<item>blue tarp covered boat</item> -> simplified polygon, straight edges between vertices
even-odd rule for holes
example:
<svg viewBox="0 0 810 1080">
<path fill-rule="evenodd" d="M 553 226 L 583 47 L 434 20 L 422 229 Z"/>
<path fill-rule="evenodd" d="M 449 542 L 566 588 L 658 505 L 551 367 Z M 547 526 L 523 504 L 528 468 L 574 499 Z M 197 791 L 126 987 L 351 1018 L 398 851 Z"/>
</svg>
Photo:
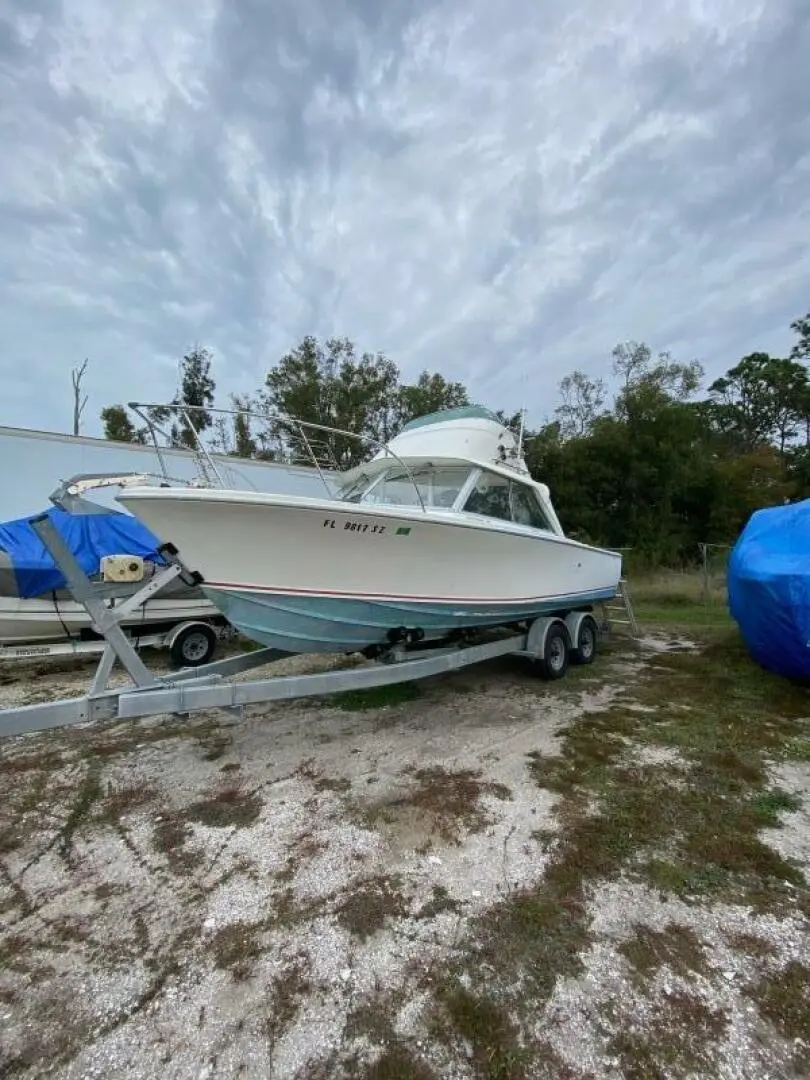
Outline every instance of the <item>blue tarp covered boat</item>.
<svg viewBox="0 0 810 1080">
<path fill-rule="evenodd" d="M 91 576 L 98 573 L 101 558 L 108 555 L 122 554 L 139 556 L 154 562 L 163 562 L 156 552 L 160 542 L 144 525 L 130 515 L 114 511 L 73 515 L 53 506 L 45 512 L 85 572 Z M 11 570 L 16 595 L 21 598 L 39 597 L 65 587 L 65 579 L 52 557 L 31 526 L 28 517 L 0 524 L 0 551 L 3 573 L 2 591 L 5 596 L 11 594 Z"/>
<path fill-rule="evenodd" d="M 728 594 L 730 611 L 753 658 L 767 669 L 790 678 L 802 679 L 810 678 L 810 499 L 797 503 L 761 509 L 752 515 L 732 550 L 728 567 Z"/>
</svg>

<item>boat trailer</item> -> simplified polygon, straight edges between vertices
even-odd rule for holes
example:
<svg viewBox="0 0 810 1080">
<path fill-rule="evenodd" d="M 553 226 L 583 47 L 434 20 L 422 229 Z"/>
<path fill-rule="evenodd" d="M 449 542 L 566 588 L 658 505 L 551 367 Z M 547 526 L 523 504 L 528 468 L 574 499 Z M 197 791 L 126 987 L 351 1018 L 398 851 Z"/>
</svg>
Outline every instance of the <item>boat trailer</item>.
<svg viewBox="0 0 810 1080">
<path fill-rule="evenodd" d="M 164 544 L 159 550 L 167 564 L 141 590 L 122 604 L 111 608 L 104 603 L 103 587 L 91 581 L 46 515 L 41 515 L 30 522 L 64 575 L 73 597 L 84 605 L 105 645 L 87 695 L 0 711 L 0 738 L 92 721 L 134 719 L 166 714 L 185 716 L 196 711 L 214 708 L 241 713 L 245 706 L 359 690 L 417 680 L 510 654 L 528 657 L 548 679 L 562 678 L 570 661 L 589 664 L 594 659 L 599 633 L 609 628 L 609 621 L 600 626 L 591 610 L 579 610 L 536 618 L 525 628 L 504 628 L 450 643 L 394 643 L 369 666 L 290 676 L 272 676 L 254 681 L 228 682 L 229 677 L 294 655 L 269 648 L 258 648 L 235 656 L 158 676 L 145 665 L 120 623 L 125 614 L 179 576 L 188 585 L 200 584 L 200 575 L 184 566 L 174 545 Z M 131 685 L 110 688 L 109 679 L 117 659 L 132 679 Z"/>
</svg>

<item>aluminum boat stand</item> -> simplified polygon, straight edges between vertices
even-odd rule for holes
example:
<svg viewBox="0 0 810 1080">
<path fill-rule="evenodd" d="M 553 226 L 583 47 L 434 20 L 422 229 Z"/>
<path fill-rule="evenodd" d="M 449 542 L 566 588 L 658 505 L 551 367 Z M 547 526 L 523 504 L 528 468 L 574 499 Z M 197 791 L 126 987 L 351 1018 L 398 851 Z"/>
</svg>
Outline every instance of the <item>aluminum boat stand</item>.
<svg viewBox="0 0 810 1080">
<path fill-rule="evenodd" d="M 121 617 L 178 576 L 190 582 L 194 577 L 182 563 L 171 544 L 161 549 L 169 565 L 133 596 L 112 609 L 103 604 L 105 589 L 89 580 L 53 525 L 43 516 L 30 522 L 63 572 L 73 597 L 84 605 L 107 644 L 87 695 L 0 711 L 0 738 L 92 721 L 142 718 L 164 714 L 186 715 L 195 711 L 215 708 L 241 711 L 245 706 L 283 700 L 319 696 L 416 680 L 509 654 L 518 654 L 540 662 L 551 677 L 560 677 L 567 665 L 569 652 L 583 649 L 585 628 L 597 630 L 592 614 L 585 611 L 538 618 L 522 633 L 503 631 L 482 635 L 486 639 L 471 645 L 392 647 L 381 659 L 365 667 L 294 676 L 278 676 L 243 682 L 227 682 L 227 677 L 291 656 L 267 647 L 160 677 L 149 670 L 119 625 Z M 110 689 L 109 678 L 117 657 L 132 678 L 132 685 Z"/>
</svg>

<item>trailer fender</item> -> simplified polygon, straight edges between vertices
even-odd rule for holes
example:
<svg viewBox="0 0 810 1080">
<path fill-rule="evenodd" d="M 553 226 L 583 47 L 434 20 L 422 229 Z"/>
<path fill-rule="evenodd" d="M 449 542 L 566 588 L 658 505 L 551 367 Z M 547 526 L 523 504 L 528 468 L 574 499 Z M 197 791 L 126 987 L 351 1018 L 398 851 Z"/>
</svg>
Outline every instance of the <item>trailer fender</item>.
<svg viewBox="0 0 810 1080">
<path fill-rule="evenodd" d="M 570 632 L 565 620 L 556 616 L 536 618 L 532 623 L 527 634 L 524 654 L 530 657 L 539 671 L 546 677 L 552 679 L 562 678 L 567 670 L 571 645 Z"/>
</svg>

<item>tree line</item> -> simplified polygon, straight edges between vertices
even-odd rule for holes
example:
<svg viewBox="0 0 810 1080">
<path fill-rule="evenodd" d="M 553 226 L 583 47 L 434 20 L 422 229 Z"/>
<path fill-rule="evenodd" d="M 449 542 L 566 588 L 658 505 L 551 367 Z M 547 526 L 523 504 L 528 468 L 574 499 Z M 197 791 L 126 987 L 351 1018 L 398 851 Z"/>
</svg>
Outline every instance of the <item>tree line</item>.
<svg viewBox="0 0 810 1080">
<path fill-rule="evenodd" d="M 681 363 L 641 342 L 618 343 L 610 355 L 616 390 L 578 370 L 562 378 L 553 418 L 524 434 L 524 451 L 530 472 L 548 485 L 567 534 L 595 544 L 634 549 L 636 558 L 661 566 L 695 561 L 699 543 L 731 544 L 754 509 L 810 496 L 810 312 L 790 325 L 798 338 L 788 358 L 758 352 L 747 355 L 703 391 L 704 371 L 700 362 Z M 418 415 L 471 403 L 466 387 L 425 370 L 414 383 L 403 382 L 397 365 L 382 353 L 359 353 L 347 337 L 321 342 L 308 335 L 270 370 L 259 392 L 229 397 L 235 416 L 216 415 L 213 357 L 208 349 L 196 346 L 183 358 L 180 390 L 170 407 L 151 410 L 150 421 L 164 432 L 166 440 L 193 448 L 198 431 L 214 451 L 250 458 L 308 461 L 309 448 L 296 441 L 298 432 L 274 419 L 280 413 L 320 426 L 358 433 L 359 441 L 322 431 L 321 440 L 334 467 L 348 468 Z M 101 414 L 107 439 L 147 442 L 149 426 L 136 424 L 122 405 L 110 405 Z M 505 423 L 516 424 L 520 417 L 497 411 Z"/>
</svg>

